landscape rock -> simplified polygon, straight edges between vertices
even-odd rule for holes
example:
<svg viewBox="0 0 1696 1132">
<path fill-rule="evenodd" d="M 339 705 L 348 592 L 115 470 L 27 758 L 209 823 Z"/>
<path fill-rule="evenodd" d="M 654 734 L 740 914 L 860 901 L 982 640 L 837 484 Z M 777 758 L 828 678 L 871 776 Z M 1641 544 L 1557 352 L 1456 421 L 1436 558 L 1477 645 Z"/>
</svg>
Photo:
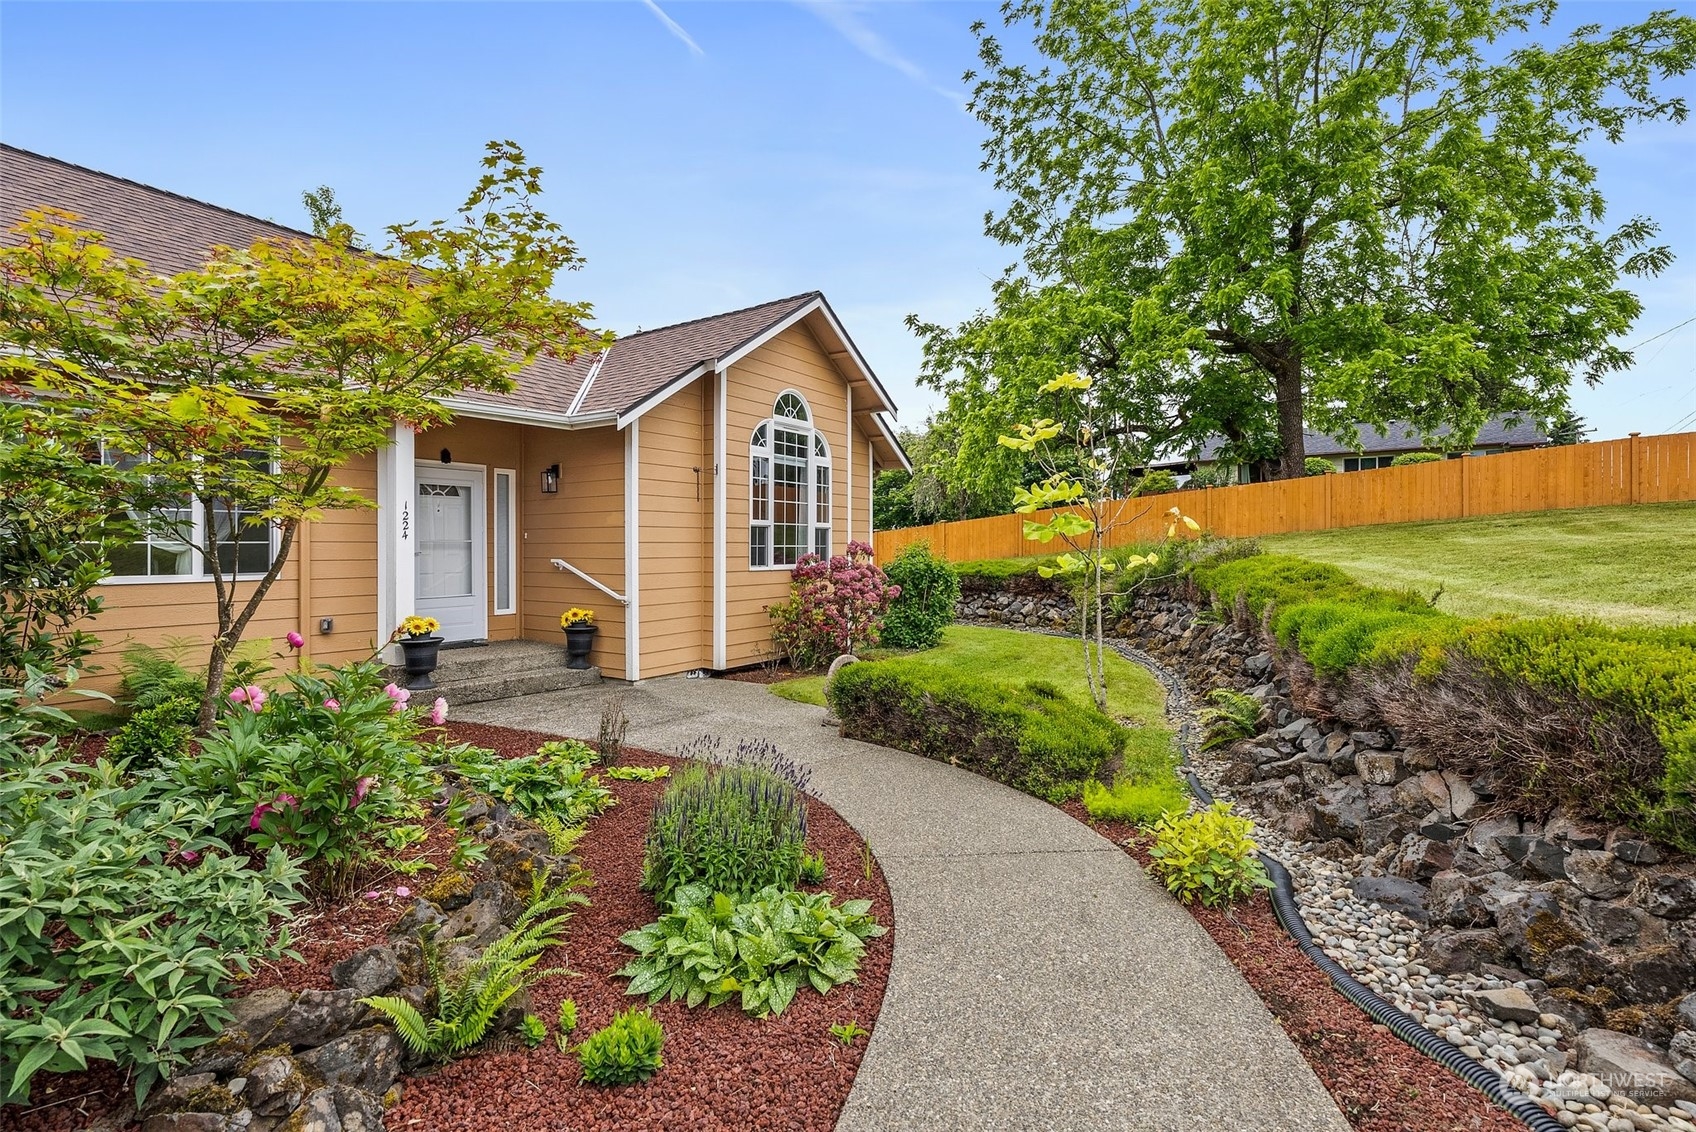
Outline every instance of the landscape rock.
<svg viewBox="0 0 1696 1132">
<path fill-rule="evenodd" d="M 1482 897 L 1488 883 L 1484 879 L 1471 877 L 1456 870 L 1445 870 L 1434 875 L 1430 880 L 1424 905 L 1433 921 L 1457 927 L 1471 927 L 1491 924 L 1495 918 Z"/>
<path fill-rule="evenodd" d="M 1530 875 L 1546 879 L 1567 879 L 1566 861 L 1569 854 L 1567 849 L 1555 842 L 1539 837 L 1516 835 L 1501 838 L 1499 844 L 1511 864 L 1523 870 Z"/>
<path fill-rule="evenodd" d="M 1452 845 L 1422 837 L 1417 834 L 1409 834 L 1403 840 L 1388 869 L 1394 876 L 1409 880 L 1428 880 L 1439 873 L 1451 869 L 1455 860 L 1455 851 Z"/>
<path fill-rule="evenodd" d="M 384 1025 L 352 1032 L 301 1055 L 298 1060 L 301 1064 L 310 1068 L 328 1085 L 346 1085 L 381 1096 L 393 1084 L 401 1069 L 402 1047 L 394 1032 Z"/>
<path fill-rule="evenodd" d="M 485 899 L 475 899 L 448 917 L 436 934 L 437 941 L 444 942 L 467 943 L 481 947 L 499 937 L 505 931 L 502 921 L 500 903 Z"/>
<path fill-rule="evenodd" d="M 1361 779 L 1367 784 L 1377 786 L 1392 786 L 1407 777 L 1408 771 L 1400 756 L 1389 752 L 1359 752 L 1354 755 L 1354 764 Z"/>
<path fill-rule="evenodd" d="M 297 1049 L 317 1046 L 360 1026 L 373 1017 L 373 1012 L 359 1001 L 362 995 L 350 988 L 329 991 L 313 990 L 302 991 L 288 1010 L 276 1023 L 264 1039 L 265 1044 L 287 1044 Z"/>
<path fill-rule="evenodd" d="M 1505 957 L 1503 942 L 1496 932 L 1488 929 L 1446 928 L 1427 933 L 1422 940 L 1421 962 L 1435 971 L 1446 973 L 1458 973 L 1476 969 L 1481 963 L 1499 961 Z"/>
<path fill-rule="evenodd" d="M 1612 1089 L 1641 1103 L 1669 1105 L 1679 1101 L 1696 1102 L 1696 1086 L 1679 1074 L 1670 1060 L 1651 1044 L 1634 1036 L 1611 1030 L 1592 1028 L 1580 1033 L 1573 1045 L 1574 1066 L 1579 1070 L 1599 1077 Z"/>
<path fill-rule="evenodd" d="M 446 917 L 442 909 L 426 899 L 418 899 L 406 910 L 391 928 L 389 933 L 391 938 L 416 936 L 429 927 L 442 924 Z"/>
<path fill-rule="evenodd" d="M 1696 912 L 1696 877 L 1666 873 L 1646 875 L 1638 880 L 1633 894 L 1635 901 L 1646 911 L 1655 916 L 1672 919 L 1682 919 Z"/>
<path fill-rule="evenodd" d="M 1388 750 L 1392 745 L 1390 737 L 1382 731 L 1374 730 L 1357 730 L 1349 733 L 1349 741 L 1358 748 L 1377 750 Z"/>
<path fill-rule="evenodd" d="M 1321 790 L 1320 796 L 1313 804 L 1314 838 L 1322 840 L 1337 838 L 1353 841 L 1359 838 L 1362 823 L 1370 816 L 1366 795 L 1358 779 L 1342 779 Z"/>
<path fill-rule="evenodd" d="M 1425 906 L 1426 888 L 1416 883 L 1396 877 L 1357 877 L 1352 880 L 1348 886 L 1356 898 L 1369 903 L 1377 903 L 1387 909 L 1398 912 L 1419 923 L 1426 923 L 1429 917 Z"/>
<path fill-rule="evenodd" d="M 283 1115 L 291 1112 L 301 1105 L 310 1091 L 309 1085 L 294 1058 L 282 1055 L 260 1056 L 246 1068 L 243 1100 L 256 1113 L 262 1115 Z"/>
<path fill-rule="evenodd" d="M 152 1115 L 141 1122 L 142 1132 L 228 1132 L 231 1122 L 229 1115 L 207 1112 L 175 1112 Z"/>
<path fill-rule="evenodd" d="M 1696 1032 L 1687 1029 L 1676 1032 L 1669 1043 L 1668 1057 L 1675 1070 L 1688 1081 L 1696 1082 Z"/>
<path fill-rule="evenodd" d="M 1609 899 L 1624 894 L 1630 886 L 1632 879 L 1632 870 L 1620 862 L 1613 852 L 1597 849 L 1580 849 L 1569 852 L 1564 863 L 1566 874 L 1577 888 L 1588 896 L 1600 899 Z"/>
<path fill-rule="evenodd" d="M 225 1032 L 238 1031 L 245 1033 L 249 1039 L 248 1048 L 262 1044 L 274 1026 L 293 1006 L 296 995 L 281 987 L 267 987 L 230 1000 L 227 1005 L 232 1017 Z"/>
<path fill-rule="evenodd" d="M 1508 986 L 1497 989 L 1490 989 L 1468 992 L 1465 997 L 1476 1008 L 1504 1021 L 1519 1023 L 1535 1023 L 1542 1012 L 1528 992 L 1517 987 Z"/>
<path fill-rule="evenodd" d="M 363 949 L 334 965 L 331 970 L 332 983 L 336 988 L 353 990 L 363 997 L 380 994 L 395 986 L 401 979 L 400 963 L 395 949 L 388 945 L 375 945 Z"/>
</svg>

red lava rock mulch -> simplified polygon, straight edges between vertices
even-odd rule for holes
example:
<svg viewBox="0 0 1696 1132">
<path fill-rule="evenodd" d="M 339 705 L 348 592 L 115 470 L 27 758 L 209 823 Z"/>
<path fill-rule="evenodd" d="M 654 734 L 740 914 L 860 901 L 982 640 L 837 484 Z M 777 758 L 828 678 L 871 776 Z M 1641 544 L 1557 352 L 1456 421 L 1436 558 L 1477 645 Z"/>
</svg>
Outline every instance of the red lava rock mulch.
<svg viewBox="0 0 1696 1132">
<path fill-rule="evenodd" d="M 809 848 L 827 858 L 826 888 L 840 900 L 868 899 L 887 934 L 869 941 L 857 981 L 820 996 L 805 987 L 781 1016 L 761 1020 L 747 1017 L 733 1002 L 711 1010 L 663 1002 L 651 1008 L 665 1028 L 664 1067 L 648 1084 L 606 1090 L 582 1084 L 576 1058 L 557 1049 L 552 1032 L 564 997 L 577 1001 L 577 1041 L 605 1024 L 620 1010 L 646 1002 L 623 994 L 625 981 L 610 976 L 634 956 L 617 937 L 657 918 L 658 908 L 639 887 L 642 844 L 648 815 L 666 784 L 605 780 L 619 803 L 597 818 L 577 849 L 581 862 L 595 877 L 590 906 L 578 909 L 567 927 L 567 943 L 544 956 L 540 966 L 567 966 L 574 975 L 551 978 L 532 989 L 532 1011 L 548 1023 L 551 1035 L 539 1049 L 479 1053 L 417 1078 L 402 1078 L 402 1101 L 384 1117 L 389 1132 L 444 1129 L 534 1132 L 596 1129 L 762 1129 L 822 1132 L 833 1128 L 866 1047 L 866 1037 L 846 1047 L 829 1033 L 830 1025 L 852 1021 L 872 1031 L 888 978 L 895 934 L 889 890 L 874 859 L 867 879 L 861 838 L 832 809 L 809 798 Z M 268 965 L 247 986 L 328 987 L 331 964 L 381 939 L 410 900 L 394 895 L 397 886 L 420 890 L 433 874 L 408 877 L 363 877 L 361 889 L 381 888 L 381 897 L 367 901 L 362 891 L 349 900 L 304 910 L 293 925 L 302 961 Z M 105 1117 L 107 1129 L 135 1128 L 121 1119 L 131 1086 L 110 1064 L 83 1073 L 38 1076 L 31 1108 L 6 1108 L 0 1123 L 10 1132 L 73 1132 Z M 449 723 L 447 737 L 514 755 L 528 754 L 555 736 L 476 724 Z M 444 860 L 453 843 L 446 828 L 432 821 L 424 855 Z M 623 761 L 633 765 L 682 765 L 676 759 L 627 748 Z"/>
<path fill-rule="evenodd" d="M 1354 1129 L 1363 1132 L 1521 1132 L 1525 1127 L 1445 1069 L 1402 1042 L 1337 992 L 1279 925 L 1268 899 L 1262 894 L 1228 912 L 1190 904 L 1187 909 L 1250 983 L 1300 1050 Z M 1091 826 L 1146 866 L 1148 838 L 1127 823 L 1091 820 L 1079 801 L 1063 806 L 1069 815 Z"/>
</svg>

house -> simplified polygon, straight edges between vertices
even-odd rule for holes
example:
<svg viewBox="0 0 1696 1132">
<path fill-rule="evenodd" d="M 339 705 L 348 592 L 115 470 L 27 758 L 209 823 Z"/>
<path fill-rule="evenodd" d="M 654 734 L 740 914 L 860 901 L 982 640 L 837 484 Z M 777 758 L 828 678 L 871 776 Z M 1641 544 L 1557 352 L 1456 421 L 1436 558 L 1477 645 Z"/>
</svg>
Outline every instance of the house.
<svg viewBox="0 0 1696 1132">
<path fill-rule="evenodd" d="M 1364 423 L 1358 427 L 1358 441 L 1352 446 L 1325 434 L 1304 429 L 1304 446 L 1307 458 L 1326 458 L 1340 471 L 1349 472 L 1390 466 L 1397 456 L 1421 452 L 1437 452 L 1451 459 L 1466 456 L 1480 456 L 1547 446 L 1551 439 L 1531 421 L 1504 414 L 1488 418 L 1467 450 L 1447 451 L 1442 441 L 1452 430 L 1443 425 L 1427 438 L 1411 423 L 1393 420 L 1385 431 Z M 1191 473 L 1218 466 L 1217 456 L 1226 441 L 1218 436 L 1207 439 L 1192 457 L 1171 458 L 1153 463 L 1152 468 Z M 1256 477 L 1251 464 L 1231 465 L 1233 483 L 1252 482 Z"/>
<path fill-rule="evenodd" d="M 306 527 L 248 636 L 279 638 L 298 627 L 313 659 L 330 663 L 366 656 L 411 612 L 436 617 L 449 642 L 535 640 L 564 644 L 558 617 L 570 605 L 593 608 L 599 628 L 591 660 L 609 677 L 633 680 L 698 669 L 726 670 L 765 659 L 771 646 L 766 606 L 787 594 L 790 566 L 805 552 L 840 553 L 851 539 L 872 541 L 871 481 L 880 470 L 908 465 L 886 415 L 895 407 L 822 293 L 810 292 L 623 337 L 605 351 L 564 361 L 542 358 L 521 373 L 510 395 L 472 394 L 450 401 L 454 423 L 420 434 L 396 426 L 387 449 L 343 471 L 341 480 L 378 504 L 374 510 L 339 510 Z M 0 146 L 0 213 L 8 230 L 31 207 L 74 211 L 116 249 L 166 274 L 191 269 L 217 244 L 244 246 L 262 238 L 309 239 L 308 233 L 13 147 Z M 98 628 L 108 669 L 125 644 L 210 639 L 216 627 L 210 582 L 193 549 L 156 540 L 117 557 Z M 268 533 L 237 549 L 244 571 L 269 566 Z"/>
</svg>

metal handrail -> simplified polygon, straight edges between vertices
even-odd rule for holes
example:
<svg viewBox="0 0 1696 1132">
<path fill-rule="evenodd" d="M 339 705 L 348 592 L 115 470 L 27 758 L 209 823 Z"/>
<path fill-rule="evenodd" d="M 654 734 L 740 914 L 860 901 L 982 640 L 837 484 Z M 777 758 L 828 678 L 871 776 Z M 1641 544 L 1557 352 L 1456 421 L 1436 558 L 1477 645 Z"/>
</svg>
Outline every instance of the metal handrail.
<svg viewBox="0 0 1696 1132">
<path fill-rule="evenodd" d="M 631 603 L 629 598 L 616 592 L 607 586 L 571 564 L 562 559 L 552 558 L 550 563 L 558 569 L 568 571 L 620 603 L 627 606 Z"/>
</svg>

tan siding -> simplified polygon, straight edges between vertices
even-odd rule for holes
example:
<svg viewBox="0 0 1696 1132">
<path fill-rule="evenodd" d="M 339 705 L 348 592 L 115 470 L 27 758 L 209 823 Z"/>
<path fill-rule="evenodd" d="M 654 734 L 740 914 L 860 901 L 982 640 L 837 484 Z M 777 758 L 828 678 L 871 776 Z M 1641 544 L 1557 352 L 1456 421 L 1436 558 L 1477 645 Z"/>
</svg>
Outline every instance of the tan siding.
<svg viewBox="0 0 1696 1132">
<path fill-rule="evenodd" d="M 624 435 L 611 427 L 569 431 L 525 426 L 522 447 L 523 463 L 519 473 L 521 624 L 524 638 L 564 644 L 558 616 L 569 606 L 594 608 L 599 629 L 591 659 L 609 677 L 622 679 L 625 674 L 625 608 L 571 574 L 551 566 L 550 558 L 563 558 L 617 592 L 624 593 Z M 540 471 L 555 462 L 561 466 L 559 493 L 545 496 L 540 490 Z"/>
<path fill-rule="evenodd" d="M 833 553 L 842 553 L 846 540 L 844 443 L 847 427 L 847 387 L 844 378 L 806 327 L 794 326 L 731 368 L 727 402 L 726 615 L 726 666 L 735 667 L 765 660 L 771 652 L 769 605 L 782 600 L 788 592 L 788 570 L 754 570 L 748 564 L 749 443 L 753 428 L 769 415 L 777 395 L 791 387 L 806 397 L 816 425 L 832 448 Z M 859 513 L 858 482 L 856 486 L 856 517 Z"/>
<path fill-rule="evenodd" d="M 643 679 L 709 666 L 711 659 L 711 576 L 702 552 L 710 536 L 712 503 L 710 435 L 712 381 L 702 379 L 645 414 L 639 421 L 641 669 Z"/>
<path fill-rule="evenodd" d="M 510 640 L 519 638 L 522 609 L 522 592 L 518 596 L 518 613 L 500 615 L 494 614 L 495 588 L 495 551 L 494 473 L 496 469 L 518 470 L 522 454 L 523 425 L 458 417 L 450 426 L 418 435 L 415 444 L 415 458 L 422 463 L 439 459 L 441 450 L 448 449 L 454 465 L 482 465 L 485 470 L 484 508 L 485 522 L 485 594 L 487 602 L 487 637 L 491 640 Z M 515 494 L 521 494 L 519 485 L 515 484 Z M 523 517 L 521 512 L 518 522 L 522 527 Z"/>
</svg>

